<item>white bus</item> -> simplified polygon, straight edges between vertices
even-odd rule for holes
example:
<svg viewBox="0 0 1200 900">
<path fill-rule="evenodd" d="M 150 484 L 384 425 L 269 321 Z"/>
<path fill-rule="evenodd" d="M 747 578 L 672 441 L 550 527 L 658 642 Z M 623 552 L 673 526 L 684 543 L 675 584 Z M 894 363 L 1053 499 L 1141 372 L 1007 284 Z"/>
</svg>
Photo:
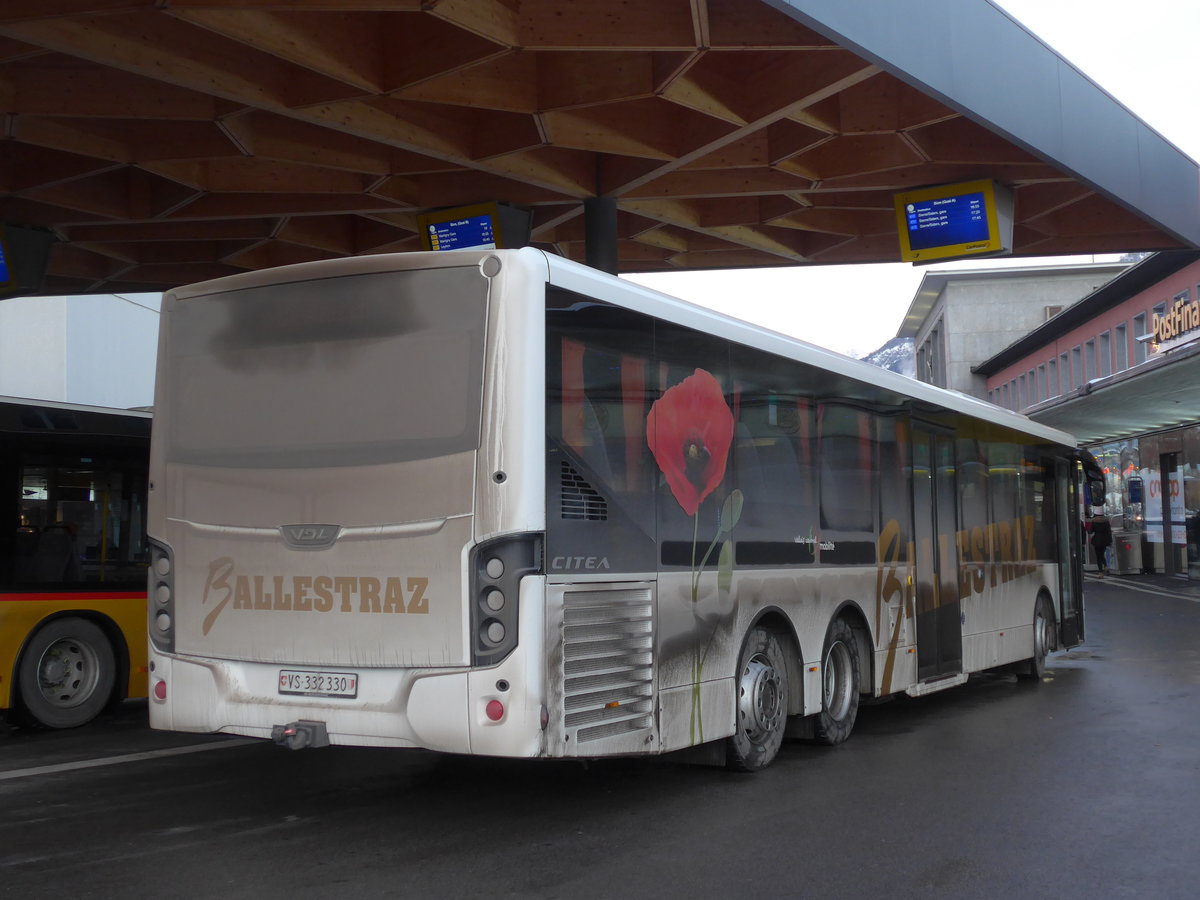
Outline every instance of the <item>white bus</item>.
<svg viewBox="0 0 1200 900">
<path fill-rule="evenodd" d="M 271 737 L 285 746 L 376 745 L 498 756 L 551 758 L 657 754 L 700 746 L 745 771 L 768 765 L 786 733 L 837 743 L 850 735 L 861 698 L 924 694 L 964 683 L 970 673 L 1007 666 L 1040 677 L 1047 653 L 1083 639 L 1076 453 L 1072 437 L 972 398 L 944 391 L 680 301 L 534 249 L 368 256 L 247 273 L 171 291 L 163 304 L 149 505 L 151 722 L 154 728 Z"/>
</svg>

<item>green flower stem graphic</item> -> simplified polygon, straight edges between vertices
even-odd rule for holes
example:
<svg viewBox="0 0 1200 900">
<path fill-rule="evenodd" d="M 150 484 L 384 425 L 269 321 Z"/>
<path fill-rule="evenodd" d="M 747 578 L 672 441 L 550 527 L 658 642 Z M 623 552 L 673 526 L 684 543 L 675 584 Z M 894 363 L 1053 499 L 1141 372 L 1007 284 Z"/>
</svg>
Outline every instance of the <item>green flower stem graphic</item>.
<svg viewBox="0 0 1200 900">
<path fill-rule="evenodd" d="M 692 675 L 692 700 L 690 722 L 690 739 L 693 744 L 704 742 L 701 697 L 701 686 L 704 665 L 719 623 L 714 622 L 712 629 L 704 641 L 699 640 L 704 629 L 699 613 L 699 588 L 701 576 L 714 550 L 720 545 L 721 551 L 718 560 L 718 594 L 728 594 L 732 580 L 732 545 L 729 537 L 741 514 L 744 500 L 742 491 L 734 489 L 726 499 L 722 507 L 717 532 L 697 567 L 695 563 L 699 537 L 699 512 L 695 513 L 692 555 L 691 591 L 692 609 L 696 624 L 697 639 L 693 646 Z"/>
</svg>

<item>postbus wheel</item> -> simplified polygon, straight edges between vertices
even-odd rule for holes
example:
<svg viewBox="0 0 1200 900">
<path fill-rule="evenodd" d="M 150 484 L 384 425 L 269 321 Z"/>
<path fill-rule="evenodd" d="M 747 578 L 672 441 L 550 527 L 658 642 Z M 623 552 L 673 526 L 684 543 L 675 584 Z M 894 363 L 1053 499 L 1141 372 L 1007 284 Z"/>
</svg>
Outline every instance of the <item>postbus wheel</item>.
<svg viewBox="0 0 1200 900">
<path fill-rule="evenodd" d="M 737 679 L 737 699 L 735 732 L 728 740 L 726 759 L 729 768 L 741 771 L 756 771 L 769 765 L 777 754 L 783 739 L 787 720 L 789 681 L 785 656 L 777 634 L 758 625 L 748 633 L 740 655 Z"/>
<path fill-rule="evenodd" d="M 108 638 L 98 626 L 82 618 L 61 618 L 50 622 L 32 636 L 22 654 L 18 668 L 18 689 L 24 713 L 36 723 L 48 728 L 71 728 L 87 724 L 105 708 L 114 687 L 116 666 L 114 651 Z"/>
<path fill-rule="evenodd" d="M 830 626 L 823 649 L 821 673 L 822 683 L 822 708 L 816 719 L 816 736 L 823 744 L 835 745 L 844 742 L 849 736 L 855 723 L 859 702 L 859 663 L 856 638 L 852 629 L 845 619 L 839 617 Z"/>
<path fill-rule="evenodd" d="M 1033 656 L 1017 669 L 1018 678 L 1041 682 L 1046 673 L 1046 659 L 1056 645 L 1055 629 L 1056 623 L 1052 605 L 1045 594 L 1040 594 L 1035 604 L 1033 628 Z"/>
</svg>

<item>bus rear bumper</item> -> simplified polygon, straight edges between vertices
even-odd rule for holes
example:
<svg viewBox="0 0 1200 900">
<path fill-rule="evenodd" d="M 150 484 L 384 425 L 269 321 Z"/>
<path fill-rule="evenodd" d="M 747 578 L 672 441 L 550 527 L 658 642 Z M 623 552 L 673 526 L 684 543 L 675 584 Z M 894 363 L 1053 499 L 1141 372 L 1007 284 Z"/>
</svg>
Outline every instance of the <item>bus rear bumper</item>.
<svg viewBox="0 0 1200 900">
<path fill-rule="evenodd" d="M 300 721 L 321 723 L 331 745 L 420 748 L 443 752 L 515 757 L 542 756 L 545 712 L 537 689 L 529 691 L 520 671 L 525 668 L 519 649 L 498 666 L 484 670 L 406 669 L 359 670 L 355 697 L 317 697 L 280 694 L 281 666 L 153 654 L 149 714 L 151 728 L 170 731 L 234 734 L 271 740 L 274 729 Z"/>
</svg>

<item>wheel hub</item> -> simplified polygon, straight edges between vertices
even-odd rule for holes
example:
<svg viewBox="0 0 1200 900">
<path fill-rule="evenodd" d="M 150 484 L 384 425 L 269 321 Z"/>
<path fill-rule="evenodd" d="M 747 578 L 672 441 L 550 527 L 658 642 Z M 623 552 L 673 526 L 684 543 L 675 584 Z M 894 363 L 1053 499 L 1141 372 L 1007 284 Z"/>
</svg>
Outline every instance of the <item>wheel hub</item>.
<svg viewBox="0 0 1200 900">
<path fill-rule="evenodd" d="M 59 658 L 55 658 L 44 661 L 41 678 L 42 683 L 47 686 L 56 686 L 61 684 L 66 678 L 69 671 L 69 666 L 65 661 Z"/>
<path fill-rule="evenodd" d="M 82 642 L 61 640 L 48 647 L 43 655 L 38 669 L 40 692 L 47 701 L 59 707 L 71 707 L 88 698 L 99 676 L 99 665 L 94 652 Z"/>
<path fill-rule="evenodd" d="M 783 714 L 783 695 L 779 673 L 761 657 L 756 656 L 749 661 L 742 674 L 739 696 L 739 710 L 742 730 L 753 740 L 759 740 L 776 729 Z"/>
</svg>

